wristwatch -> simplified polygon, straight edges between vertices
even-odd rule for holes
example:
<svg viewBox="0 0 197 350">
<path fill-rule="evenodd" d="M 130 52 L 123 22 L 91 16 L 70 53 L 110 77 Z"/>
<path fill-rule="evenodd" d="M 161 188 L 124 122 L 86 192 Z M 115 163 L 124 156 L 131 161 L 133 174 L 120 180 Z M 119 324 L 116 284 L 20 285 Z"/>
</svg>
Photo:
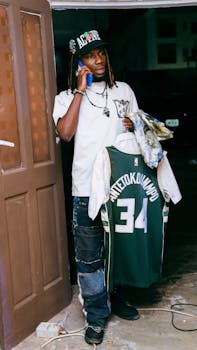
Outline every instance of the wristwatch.
<svg viewBox="0 0 197 350">
<path fill-rule="evenodd" d="M 75 88 L 73 92 L 73 94 L 80 93 L 78 94 L 85 95 L 85 91 L 80 90 Z"/>
</svg>

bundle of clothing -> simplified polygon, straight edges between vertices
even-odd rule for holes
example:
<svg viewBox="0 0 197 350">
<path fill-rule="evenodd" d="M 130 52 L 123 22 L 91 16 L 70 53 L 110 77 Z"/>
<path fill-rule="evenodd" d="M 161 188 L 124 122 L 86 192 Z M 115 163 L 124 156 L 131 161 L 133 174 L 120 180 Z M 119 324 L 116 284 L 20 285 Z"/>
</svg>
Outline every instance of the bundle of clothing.
<svg viewBox="0 0 197 350">
<path fill-rule="evenodd" d="M 146 113 L 142 110 L 137 111 L 139 112 L 131 113 L 127 114 L 127 117 L 133 121 L 134 127 L 134 133 L 142 155 L 145 162 L 150 168 L 157 168 L 158 165 L 163 156 L 162 147 L 159 141 L 167 140 L 168 139 L 173 138 L 173 132 L 167 128 L 164 123 Z"/>
</svg>

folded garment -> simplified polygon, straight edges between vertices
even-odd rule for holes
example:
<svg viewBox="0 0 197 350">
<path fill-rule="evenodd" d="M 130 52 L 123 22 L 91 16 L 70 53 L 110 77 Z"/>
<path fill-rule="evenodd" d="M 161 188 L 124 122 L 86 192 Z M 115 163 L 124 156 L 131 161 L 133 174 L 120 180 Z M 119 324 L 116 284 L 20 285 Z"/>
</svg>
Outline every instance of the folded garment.
<svg viewBox="0 0 197 350">
<path fill-rule="evenodd" d="M 173 132 L 165 127 L 164 123 L 149 115 L 140 109 L 138 112 L 132 112 L 126 116 L 132 120 L 134 127 L 134 133 L 142 155 L 145 162 L 152 169 L 157 167 L 162 158 L 163 153 L 161 145 L 159 141 L 167 140 L 173 137 Z"/>
<path fill-rule="evenodd" d="M 155 132 L 159 141 L 163 141 L 168 139 L 173 138 L 173 131 L 172 131 L 165 126 L 165 124 L 154 117 L 148 114 L 141 110 L 139 110 L 138 113 L 139 117 L 143 120 L 146 125 Z"/>
</svg>

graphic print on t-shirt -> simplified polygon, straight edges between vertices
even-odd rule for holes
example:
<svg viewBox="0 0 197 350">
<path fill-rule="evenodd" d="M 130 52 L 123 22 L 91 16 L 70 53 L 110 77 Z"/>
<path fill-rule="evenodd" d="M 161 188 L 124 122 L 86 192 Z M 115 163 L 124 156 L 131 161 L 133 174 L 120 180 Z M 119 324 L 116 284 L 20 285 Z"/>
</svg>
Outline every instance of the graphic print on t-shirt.
<svg viewBox="0 0 197 350">
<path fill-rule="evenodd" d="M 113 100 L 115 104 L 117 112 L 119 118 L 124 118 L 126 115 L 128 111 L 128 109 L 129 101 L 125 100 L 121 99 L 123 100 L 119 100 L 115 99 L 116 100 Z"/>
</svg>

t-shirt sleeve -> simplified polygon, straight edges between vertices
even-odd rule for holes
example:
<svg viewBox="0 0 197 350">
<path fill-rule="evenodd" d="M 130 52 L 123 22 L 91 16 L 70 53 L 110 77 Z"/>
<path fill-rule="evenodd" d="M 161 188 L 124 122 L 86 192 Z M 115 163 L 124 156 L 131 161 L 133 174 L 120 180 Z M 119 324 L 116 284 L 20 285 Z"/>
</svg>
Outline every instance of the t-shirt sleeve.
<svg viewBox="0 0 197 350">
<path fill-rule="evenodd" d="M 72 94 L 71 90 L 67 90 L 62 92 L 56 96 L 54 102 L 53 117 L 55 125 L 57 125 L 58 120 L 63 117 L 66 113 L 68 109 L 73 98 L 73 94 Z"/>
<path fill-rule="evenodd" d="M 136 97 L 133 91 L 132 92 L 132 112 L 137 112 L 139 109 Z"/>
<path fill-rule="evenodd" d="M 139 110 L 139 109 L 136 97 L 134 92 L 130 86 L 130 85 L 125 82 L 117 82 L 117 86 L 121 88 L 119 89 L 122 89 L 122 93 L 124 97 L 124 99 L 128 101 L 127 113 L 136 112 Z"/>
<path fill-rule="evenodd" d="M 129 108 L 128 112 L 137 112 L 139 109 L 136 97 L 134 92 L 128 84 L 129 93 L 130 97 L 130 101 Z"/>
</svg>

